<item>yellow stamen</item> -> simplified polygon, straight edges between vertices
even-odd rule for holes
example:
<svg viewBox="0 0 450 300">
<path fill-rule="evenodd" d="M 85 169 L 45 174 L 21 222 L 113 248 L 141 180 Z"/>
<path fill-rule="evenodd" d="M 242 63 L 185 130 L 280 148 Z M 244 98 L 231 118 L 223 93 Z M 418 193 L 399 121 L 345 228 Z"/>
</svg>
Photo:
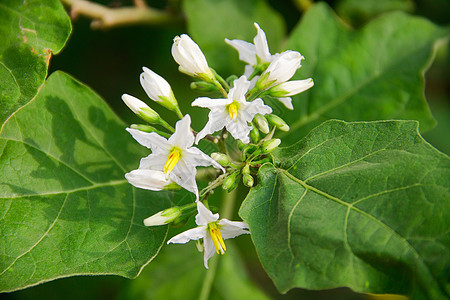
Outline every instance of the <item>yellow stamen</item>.
<svg viewBox="0 0 450 300">
<path fill-rule="evenodd" d="M 227 106 L 228 112 L 231 120 L 232 120 L 237 116 L 238 110 L 238 104 L 235 102 L 233 102 Z"/>
<path fill-rule="evenodd" d="M 226 249 L 226 247 L 219 228 L 218 227 L 216 223 L 209 223 L 208 225 L 209 231 L 217 253 L 219 254 L 219 253 L 223 255 L 225 253 Z"/>
<path fill-rule="evenodd" d="M 163 172 L 167 174 L 171 174 L 170 173 L 173 169 L 179 160 L 180 156 L 181 156 L 181 152 L 179 148 L 174 147 L 171 151 L 163 168 Z"/>
</svg>

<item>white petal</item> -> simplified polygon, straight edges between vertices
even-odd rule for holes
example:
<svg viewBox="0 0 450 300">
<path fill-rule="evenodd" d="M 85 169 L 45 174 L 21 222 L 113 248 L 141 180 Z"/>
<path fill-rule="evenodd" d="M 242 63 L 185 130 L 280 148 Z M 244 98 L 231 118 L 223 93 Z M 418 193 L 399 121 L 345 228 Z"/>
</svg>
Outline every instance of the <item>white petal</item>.
<svg viewBox="0 0 450 300">
<path fill-rule="evenodd" d="M 206 59 L 204 55 L 196 43 L 186 34 L 183 34 L 179 37 L 174 37 L 174 43 L 172 47 L 172 54 L 176 62 L 186 70 L 193 74 L 203 74 L 201 73 L 209 74 L 210 72 Z"/>
<path fill-rule="evenodd" d="M 181 157 L 175 166 L 169 176 L 172 180 L 182 187 L 191 192 L 195 194 L 197 199 L 199 198 L 199 194 L 197 184 L 195 178 L 196 174 L 196 170 L 194 166 L 188 165 Z"/>
<path fill-rule="evenodd" d="M 199 149 L 195 147 L 191 147 L 183 152 L 183 159 L 189 163 L 191 165 L 196 166 L 194 167 L 201 166 L 212 166 L 225 172 L 224 168 L 218 163 L 213 159 L 204 153 Z"/>
<path fill-rule="evenodd" d="M 204 239 L 204 265 L 208 270 L 208 260 L 212 257 L 213 257 L 216 252 L 216 250 L 213 242 L 209 234 L 207 233 L 206 237 Z"/>
<path fill-rule="evenodd" d="M 284 106 L 290 110 L 291 110 L 295 109 L 293 108 L 292 99 L 291 97 L 280 97 L 278 98 L 277 98 Z"/>
<path fill-rule="evenodd" d="M 184 244 L 191 240 L 197 240 L 203 238 L 205 238 L 206 234 L 206 227 L 204 226 L 200 226 L 195 228 L 194 228 L 183 232 L 171 238 L 167 243 L 167 244 L 172 243 Z"/>
<path fill-rule="evenodd" d="M 208 121 L 204 128 L 199 132 L 198 133 L 196 137 L 196 144 L 204 137 L 208 134 L 214 133 L 215 132 L 223 128 L 226 124 L 229 117 L 225 109 L 221 110 L 223 111 L 210 111 L 208 115 Z"/>
<path fill-rule="evenodd" d="M 245 229 L 248 229 L 248 225 L 244 222 L 230 221 L 226 219 L 223 219 L 219 221 L 220 229 L 221 234 L 224 239 L 228 239 L 233 238 L 242 234 L 249 234 L 251 233 Z"/>
<path fill-rule="evenodd" d="M 272 110 L 270 106 L 265 105 L 261 98 L 257 98 L 259 99 L 256 99 L 251 102 L 247 102 L 244 110 L 248 115 L 248 119 L 247 117 L 246 121 L 252 121 L 255 115 L 258 113 L 262 115 L 267 114 L 271 114 Z"/>
<path fill-rule="evenodd" d="M 243 143 L 247 144 L 250 140 L 248 136 L 252 128 L 252 127 L 248 126 L 247 121 L 243 119 L 238 115 L 238 117 L 233 120 L 226 125 L 226 128 L 232 136 L 236 139 L 240 139 Z"/>
<path fill-rule="evenodd" d="M 257 30 L 257 34 L 254 39 L 254 42 L 256 51 L 256 55 L 260 58 L 262 62 L 270 62 L 271 60 L 271 54 L 270 54 L 268 45 L 265 33 L 259 26 L 255 21 L 254 26 L 255 26 Z"/>
<path fill-rule="evenodd" d="M 222 99 L 224 98 L 218 99 L 213 99 L 206 97 L 199 97 L 194 100 L 191 105 L 193 106 L 197 106 L 205 108 L 211 108 L 209 109 L 216 108 L 216 107 L 225 109 L 225 106 L 231 103 L 232 101 L 228 99 Z"/>
<path fill-rule="evenodd" d="M 135 129 L 127 128 L 126 129 L 133 137 L 138 143 L 148 148 L 152 149 L 153 152 L 156 148 L 166 149 L 168 150 L 172 147 L 165 138 L 161 136 L 154 132 L 149 133 L 140 131 L 140 130 Z"/>
<path fill-rule="evenodd" d="M 170 179 L 168 179 L 164 173 L 160 171 L 151 170 L 137 169 L 125 174 L 125 178 L 127 179 L 129 183 L 138 188 L 146 189 L 156 191 L 162 190 L 164 187 L 172 182 Z"/>
<path fill-rule="evenodd" d="M 252 44 L 245 41 L 234 39 L 236 40 L 231 40 L 225 39 L 225 42 L 237 50 L 239 54 L 239 58 L 240 60 L 245 62 L 252 66 L 257 64 L 256 56 L 256 52 L 255 45 Z"/>
<path fill-rule="evenodd" d="M 191 123 L 191 120 L 190 115 L 187 114 L 180 120 L 176 123 L 175 132 L 169 139 L 168 141 L 171 145 L 176 146 L 182 149 L 185 149 L 193 145 L 194 141 L 194 136 L 192 132 L 190 127 Z"/>
<path fill-rule="evenodd" d="M 157 170 L 162 171 L 170 152 L 166 151 L 162 151 L 164 152 L 159 152 L 153 153 L 148 156 L 143 158 L 140 160 L 139 169 L 144 169 Z"/>
<path fill-rule="evenodd" d="M 147 104 L 135 97 L 127 94 L 123 94 L 122 97 L 121 97 L 124 102 L 135 114 L 139 114 L 142 108 L 146 108 L 150 109 Z"/>
<path fill-rule="evenodd" d="M 218 213 L 214 214 L 207 208 L 206 207 L 202 202 L 198 201 L 197 203 L 197 207 L 198 213 L 195 218 L 195 221 L 197 225 L 207 225 L 208 223 L 215 222 L 219 219 L 219 215 Z"/>
<path fill-rule="evenodd" d="M 245 95 L 247 92 L 250 85 L 250 83 L 247 79 L 246 76 L 241 76 L 241 77 L 235 80 L 234 81 L 233 86 L 230 90 L 228 94 L 228 99 L 233 100 L 235 100 L 239 102 L 244 102 L 245 100 Z"/>
</svg>

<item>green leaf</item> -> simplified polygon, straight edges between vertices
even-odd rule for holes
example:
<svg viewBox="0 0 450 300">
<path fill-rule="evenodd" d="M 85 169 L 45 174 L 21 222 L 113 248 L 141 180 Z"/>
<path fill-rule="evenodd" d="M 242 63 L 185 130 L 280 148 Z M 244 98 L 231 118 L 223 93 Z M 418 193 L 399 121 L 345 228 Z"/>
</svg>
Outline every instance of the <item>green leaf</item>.
<svg viewBox="0 0 450 300">
<path fill-rule="evenodd" d="M 48 66 L 51 55 L 59 52 L 68 38 L 71 31 L 70 20 L 59 0 L 29 0 L 25 1 L 9 0 L 3 0 L 0 4 L 0 118 L 0 125 L 15 111 L 29 101 L 35 96 L 45 80 Z"/>
<path fill-rule="evenodd" d="M 285 27 L 282 17 L 268 5 L 265 0 L 191 0 L 189 1 L 184 1 L 184 10 L 188 19 L 188 30 L 191 36 L 200 47 L 204 53 L 208 61 L 209 65 L 220 73 L 223 72 L 228 75 L 233 74 L 242 74 L 244 70 L 242 63 L 238 61 L 238 56 L 237 51 L 225 43 L 224 39 L 238 39 L 252 42 L 256 32 L 253 22 L 257 22 L 266 33 L 268 39 L 270 50 L 273 54 L 278 51 L 285 34 Z"/>
<path fill-rule="evenodd" d="M 363 1 L 357 0 L 340 0 L 337 5 L 337 11 L 342 18 L 349 21 L 353 24 L 362 24 L 374 17 L 379 15 L 383 13 L 395 10 L 400 10 L 408 12 L 412 12 L 414 9 L 414 2 L 411 0 L 367 0 Z"/>
<path fill-rule="evenodd" d="M 295 111 L 283 114 L 291 127 L 290 141 L 295 141 L 306 135 L 308 131 L 325 120 L 334 118 L 349 121 L 391 119 L 412 119 L 420 121 L 420 127 L 422 131 L 429 129 L 436 123 L 432 117 L 424 96 L 424 72 L 428 67 L 434 54 L 434 49 L 438 40 L 448 36 L 448 32 L 421 18 L 410 16 L 400 12 L 390 13 L 376 19 L 360 30 L 354 31 L 344 25 L 326 4 L 317 4 L 308 11 L 290 37 L 287 48 L 299 51 L 305 56 L 306 60 L 302 62 L 302 68 L 296 73 L 295 79 L 313 77 L 315 86 L 308 91 L 293 98 Z"/>
<path fill-rule="evenodd" d="M 381 293 L 397 293 L 411 296 L 416 299 L 447 299 L 450 293 L 450 286 L 448 282 L 450 266 L 450 227 L 449 158 L 435 149 L 423 140 L 418 133 L 418 123 L 413 121 L 389 121 L 348 123 L 340 121 L 328 121 L 318 127 L 298 143 L 274 154 L 278 167 L 269 164 L 263 165 L 259 171 L 259 182 L 256 188 L 251 189 L 240 210 L 240 215 L 248 224 L 261 262 L 279 290 L 284 293 L 293 288 L 322 289 L 347 286 L 358 292 Z"/>
<path fill-rule="evenodd" d="M 173 194 L 166 192 L 150 192 L 133 188 L 124 178 L 125 173 L 137 167 L 140 158 L 146 155 L 145 148 L 137 144 L 125 130 L 126 126 L 99 97 L 88 88 L 62 72 L 52 74 L 36 98 L 10 117 L 0 134 L 0 291 L 12 291 L 62 277 L 81 275 L 115 274 L 131 278 L 137 276 L 141 270 L 158 252 L 166 236 L 167 226 L 148 228 L 143 225 L 142 220 L 167 206 Z"/>
<path fill-rule="evenodd" d="M 199 299 L 203 284 L 208 270 L 205 269 L 203 263 L 203 253 L 199 253 L 194 244 L 189 244 L 185 245 L 170 245 L 162 250 L 158 257 L 152 264 L 148 266 L 138 278 L 130 283 L 129 287 L 123 291 L 123 299 L 142 299 L 163 300 L 170 299 L 174 300 L 195 299 Z M 243 262 L 240 258 L 238 250 L 231 241 L 227 241 L 227 254 L 220 257 L 218 268 L 214 278 L 214 282 L 210 293 L 211 299 L 234 300 L 246 300 L 250 299 L 261 300 L 269 299 L 248 277 L 243 267 Z M 210 262 L 210 266 L 212 261 L 219 258 L 216 255 Z"/>
</svg>

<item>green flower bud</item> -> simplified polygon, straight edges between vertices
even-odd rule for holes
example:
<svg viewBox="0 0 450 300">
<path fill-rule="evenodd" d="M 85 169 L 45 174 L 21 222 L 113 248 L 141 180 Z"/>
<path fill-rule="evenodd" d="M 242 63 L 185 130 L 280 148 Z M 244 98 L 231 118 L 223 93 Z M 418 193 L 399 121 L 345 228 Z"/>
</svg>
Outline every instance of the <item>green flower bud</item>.
<svg viewBox="0 0 450 300">
<path fill-rule="evenodd" d="M 192 82 L 190 85 L 191 89 L 203 92 L 211 92 L 216 91 L 218 90 L 217 86 L 211 83 L 203 81 L 198 81 L 196 82 Z"/>
<path fill-rule="evenodd" d="M 280 139 L 270 139 L 272 140 L 265 141 L 261 146 L 262 151 L 265 153 L 271 152 L 272 151 L 280 145 L 281 141 Z"/>
<path fill-rule="evenodd" d="M 222 186 L 223 189 L 229 192 L 230 192 L 236 188 L 240 179 L 240 174 L 239 172 L 235 172 L 226 178 Z"/>
<path fill-rule="evenodd" d="M 244 185 L 250 188 L 253 186 L 254 182 L 254 180 L 252 176 L 248 174 L 244 174 L 243 177 L 243 181 Z"/>
<path fill-rule="evenodd" d="M 242 169 L 242 174 L 247 175 L 251 174 L 250 173 L 250 169 L 249 164 L 246 164 Z"/>
<path fill-rule="evenodd" d="M 156 132 L 159 131 L 155 128 L 151 126 L 142 124 L 132 124 L 131 123 L 130 128 L 139 130 L 145 132 Z"/>
<path fill-rule="evenodd" d="M 269 127 L 267 119 L 262 115 L 260 114 L 256 114 L 253 120 L 254 123 L 258 129 L 262 132 L 266 134 L 269 133 Z"/>
<path fill-rule="evenodd" d="M 230 160 L 228 156 L 222 153 L 221 153 L 216 152 L 211 154 L 211 158 L 213 159 L 221 165 L 225 167 L 229 165 L 230 164 Z"/>
<path fill-rule="evenodd" d="M 229 76 L 227 79 L 226 77 L 226 81 L 230 87 L 233 85 L 234 81 L 235 80 L 239 78 L 237 75 L 233 75 Z"/>
<path fill-rule="evenodd" d="M 269 115 L 265 115 L 266 118 L 270 124 L 275 126 L 279 129 L 283 131 L 289 131 L 290 129 L 290 128 L 286 122 L 281 118 L 278 116 L 271 114 L 267 114 Z"/>
<path fill-rule="evenodd" d="M 259 130 L 255 127 L 251 130 L 250 135 L 251 140 L 253 143 L 257 143 L 258 142 L 260 137 L 259 132 Z"/>
<path fill-rule="evenodd" d="M 124 102 L 133 112 L 144 120 L 150 123 L 160 123 L 161 118 L 160 117 L 158 113 L 157 113 L 146 104 L 142 101 L 134 97 L 127 94 L 123 94 L 122 99 Z"/>
</svg>

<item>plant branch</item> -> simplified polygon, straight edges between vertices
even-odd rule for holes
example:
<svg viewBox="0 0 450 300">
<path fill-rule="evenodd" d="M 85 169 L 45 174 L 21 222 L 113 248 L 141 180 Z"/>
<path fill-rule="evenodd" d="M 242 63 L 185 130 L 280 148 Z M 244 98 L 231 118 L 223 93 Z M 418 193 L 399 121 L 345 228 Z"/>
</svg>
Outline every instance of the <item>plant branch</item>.
<svg viewBox="0 0 450 300">
<path fill-rule="evenodd" d="M 155 25 L 171 23 L 176 23 L 182 21 L 182 17 L 172 13 L 152 8 L 145 5 L 145 2 L 136 0 L 135 2 L 136 6 L 132 7 L 110 8 L 103 5 L 85 0 L 61 0 L 62 3 L 70 8 L 70 14 L 73 19 L 79 16 L 83 16 L 92 19 L 91 28 L 96 29 L 108 29 L 116 27 L 135 25 Z"/>
</svg>

